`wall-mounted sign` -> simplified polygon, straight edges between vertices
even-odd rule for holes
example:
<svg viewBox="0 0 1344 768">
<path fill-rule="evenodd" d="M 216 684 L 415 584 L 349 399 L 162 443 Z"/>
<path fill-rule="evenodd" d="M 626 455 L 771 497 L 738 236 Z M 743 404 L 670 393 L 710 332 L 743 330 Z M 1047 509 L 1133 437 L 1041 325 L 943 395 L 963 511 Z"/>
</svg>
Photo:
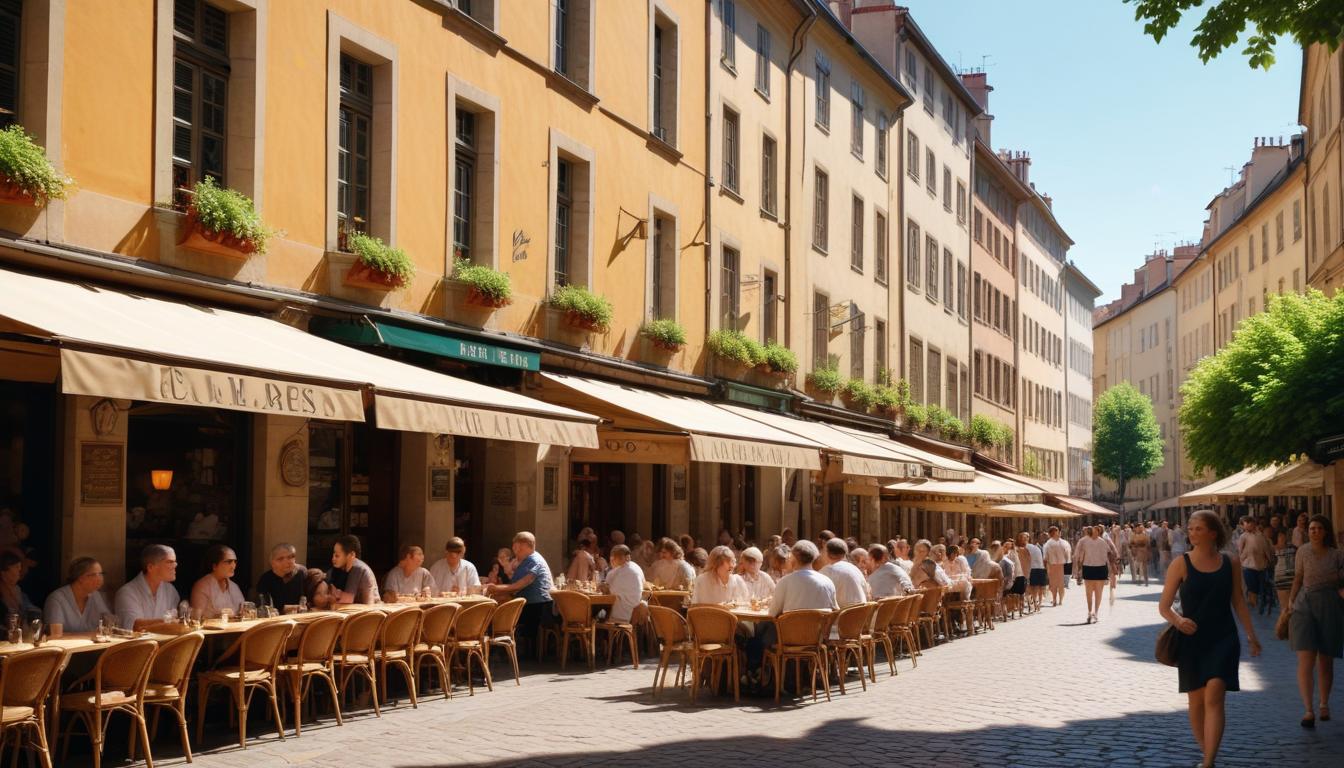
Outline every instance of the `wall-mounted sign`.
<svg viewBox="0 0 1344 768">
<path fill-rule="evenodd" d="M 542 509 L 556 509 L 559 504 L 559 467 L 555 465 L 545 465 L 543 469 L 542 496 Z"/>
<path fill-rule="evenodd" d="M 450 468 L 442 467 L 430 467 L 429 472 L 429 501 L 452 501 L 453 495 L 453 473 Z"/>
<path fill-rule="evenodd" d="M 528 256 L 527 251 L 527 247 L 531 242 L 524 229 L 518 229 L 513 232 L 512 241 L 512 260 L 515 262 L 526 260 Z"/>
<path fill-rule="evenodd" d="M 673 465 L 671 468 L 671 474 L 672 496 L 673 501 L 687 501 L 687 468 L 683 465 Z"/>
<path fill-rule="evenodd" d="M 512 509 L 516 506 L 516 484 L 509 482 L 491 483 L 489 491 L 489 504 L 491 508 L 503 510 Z"/>
<path fill-rule="evenodd" d="M 444 337 L 446 345 L 441 351 L 445 356 L 463 360 L 537 372 L 540 368 L 540 354 L 536 352 L 526 351 L 449 337 Z"/>
<path fill-rule="evenodd" d="M 294 437 L 285 443 L 281 450 L 279 458 L 279 470 L 282 481 L 290 487 L 302 487 L 308 483 L 308 457 L 303 440 L 298 437 Z"/>
<path fill-rule="evenodd" d="M 90 407 L 91 423 L 95 434 L 101 437 L 111 434 L 115 429 L 118 419 L 118 411 L 114 401 L 104 398 L 99 400 Z"/>
<path fill-rule="evenodd" d="M 124 445 L 112 443 L 80 443 L 80 495 L 81 503 L 86 505 L 113 506 L 121 505 L 124 498 Z"/>
</svg>

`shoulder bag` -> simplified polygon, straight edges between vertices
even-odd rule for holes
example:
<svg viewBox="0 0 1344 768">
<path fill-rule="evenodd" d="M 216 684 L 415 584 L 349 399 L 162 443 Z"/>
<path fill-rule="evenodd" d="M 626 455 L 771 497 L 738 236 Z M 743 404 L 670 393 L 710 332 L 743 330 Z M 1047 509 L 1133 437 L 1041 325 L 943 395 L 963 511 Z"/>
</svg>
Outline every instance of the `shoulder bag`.
<svg viewBox="0 0 1344 768">
<path fill-rule="evenodd" d="M 1178 665 L 1181 644 L 1185 636 L 1173 625 L 1169 624 L 1158 636 L 1155 647 L 1155 658 L 1159 663 L 1173 668 Z M 1182 606 L 1182 617 L 1191 618 L 1199 612 L 1185 612 L 1186 606 Z M 1185 562 L 1187 573 L 1193 568 L 1187 555 L 1183 555 Z"/>
</svg>

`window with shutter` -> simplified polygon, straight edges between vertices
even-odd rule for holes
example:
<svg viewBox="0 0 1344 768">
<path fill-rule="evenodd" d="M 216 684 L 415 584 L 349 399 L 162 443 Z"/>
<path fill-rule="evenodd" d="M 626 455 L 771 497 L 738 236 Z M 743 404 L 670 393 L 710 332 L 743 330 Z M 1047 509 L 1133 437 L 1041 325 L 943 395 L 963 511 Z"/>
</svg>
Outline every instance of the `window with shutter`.
<svg viewBox="0 0 1344 768">
<path fill-rule="evenodd" d="M 228 52 L 228 14 L 203 0 L 174 0 L 174 48 L 172 113 L 173 127 L 172 148 L 174 205 L 184 209 L 189 201 L 186 192 L 204 178 L 213 178 L 222 186 L 226 185 L 225 170 L 227 126 L 227 87 L 230 71 Z"/>
</svg>

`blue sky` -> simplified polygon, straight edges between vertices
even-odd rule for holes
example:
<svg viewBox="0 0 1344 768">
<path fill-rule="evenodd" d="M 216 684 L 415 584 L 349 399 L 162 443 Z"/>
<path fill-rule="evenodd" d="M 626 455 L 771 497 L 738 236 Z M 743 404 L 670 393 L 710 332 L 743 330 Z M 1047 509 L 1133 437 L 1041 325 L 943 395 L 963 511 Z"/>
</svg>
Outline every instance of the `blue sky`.
<svg viewBox="0 0 1344 768">
<path fill-rule="evenodd" d="M 1295 131 L 1302 54 L 1291 42 L 1280 45 L 1271 71 L 1251 70 L 1237 47 L 1205 66 L 1188 43 L 1198 16 L 1190 17 L 1158 46 L 1144 33 L 1130 6 L 1119 0 L 947 0 L 924 2 L 908 1 L 917 22 L 952 66 L 965 69 L 984 65 L 994 90 L 990 96 L 993 148 L 1030 151 L 1032 180 L 1039 191 L 1053 196 L 1055 214 L 1075 242 L 1070 255 L 1104 292 L 1099 304 L 1118 295 L 1120 286 L 1152 249 L 1199 239 L 1206 203 L 1229 182 L 1228 165 L 1238 169 L 1249 159 L 1255 136 L 1287 137 Z"/>
</svg>

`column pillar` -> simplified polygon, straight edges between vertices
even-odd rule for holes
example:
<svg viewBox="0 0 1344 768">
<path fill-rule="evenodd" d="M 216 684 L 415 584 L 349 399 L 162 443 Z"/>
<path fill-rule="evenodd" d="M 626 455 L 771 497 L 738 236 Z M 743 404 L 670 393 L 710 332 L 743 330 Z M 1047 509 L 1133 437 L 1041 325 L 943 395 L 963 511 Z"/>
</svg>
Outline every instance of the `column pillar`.
<svg viewBox="0 0 1344 768">
<path fill-rule="evenodd" d="M 63 564 L 78 556 L 93 556 L 103 565 L 108 595 L 125 581 L 126 565 L 126 507 L 129 401 L 80 396 L 62 396 L 62 453 L 64 460 L 62 491 L 62 542 L 61 553 Z M 96 499 L 118 484 L 121 491 L 118 501 L 100 501 Z M 97 479 L 90 475 L 88 492 L 93 497 L 86 499 L 83 473 L 87 469 L 91 473 L 98 472 Z M 120 460 L 119 475 L 115 469 L 115 463 Z"/>
<path fill-rule="evenodd" d="M 754 534 L 758 544 L 763 543 L 768 536 L 779 533 L 787 525 L 784 499 L 785 470 L 777 467 L 760 467 L 758 471 L 757 496 L 758 509 L 756 511 L 757 529 Z"/>
<path fill-rule="evenodd" d="M 254 569 L 259 572 L 269 566 L 271 548 L 280 543 L 290 543 L 296 548 L 297 562 L 315 567 L 326 568 L 331 553 L 308 553 L 307 548 L 309 490 L 307 472 L 309 454 L 307 420 L 303 418 L 274 415 L 254 415 L 252 435 L 252 508 L 250 554 Z M 286 458 L 302 462 L 302 479 L 297 473 L 287 476 L 282 470 L 282 461 Z M 289 484 L 300 479 L 298 486 Z"/>
<path fill-rule="evenodd" d="M 454 464 L 453 442 L 451 437 L 415 432 L 401 432 L 400 460 L 398 538 L 402 544 L 417 544 L 425 550 L 427 562 L 432 562 L 437 559 L 446 541 L 454 535 L 454 515 L 455 509 L 453 468 Z"/>
</svg>

